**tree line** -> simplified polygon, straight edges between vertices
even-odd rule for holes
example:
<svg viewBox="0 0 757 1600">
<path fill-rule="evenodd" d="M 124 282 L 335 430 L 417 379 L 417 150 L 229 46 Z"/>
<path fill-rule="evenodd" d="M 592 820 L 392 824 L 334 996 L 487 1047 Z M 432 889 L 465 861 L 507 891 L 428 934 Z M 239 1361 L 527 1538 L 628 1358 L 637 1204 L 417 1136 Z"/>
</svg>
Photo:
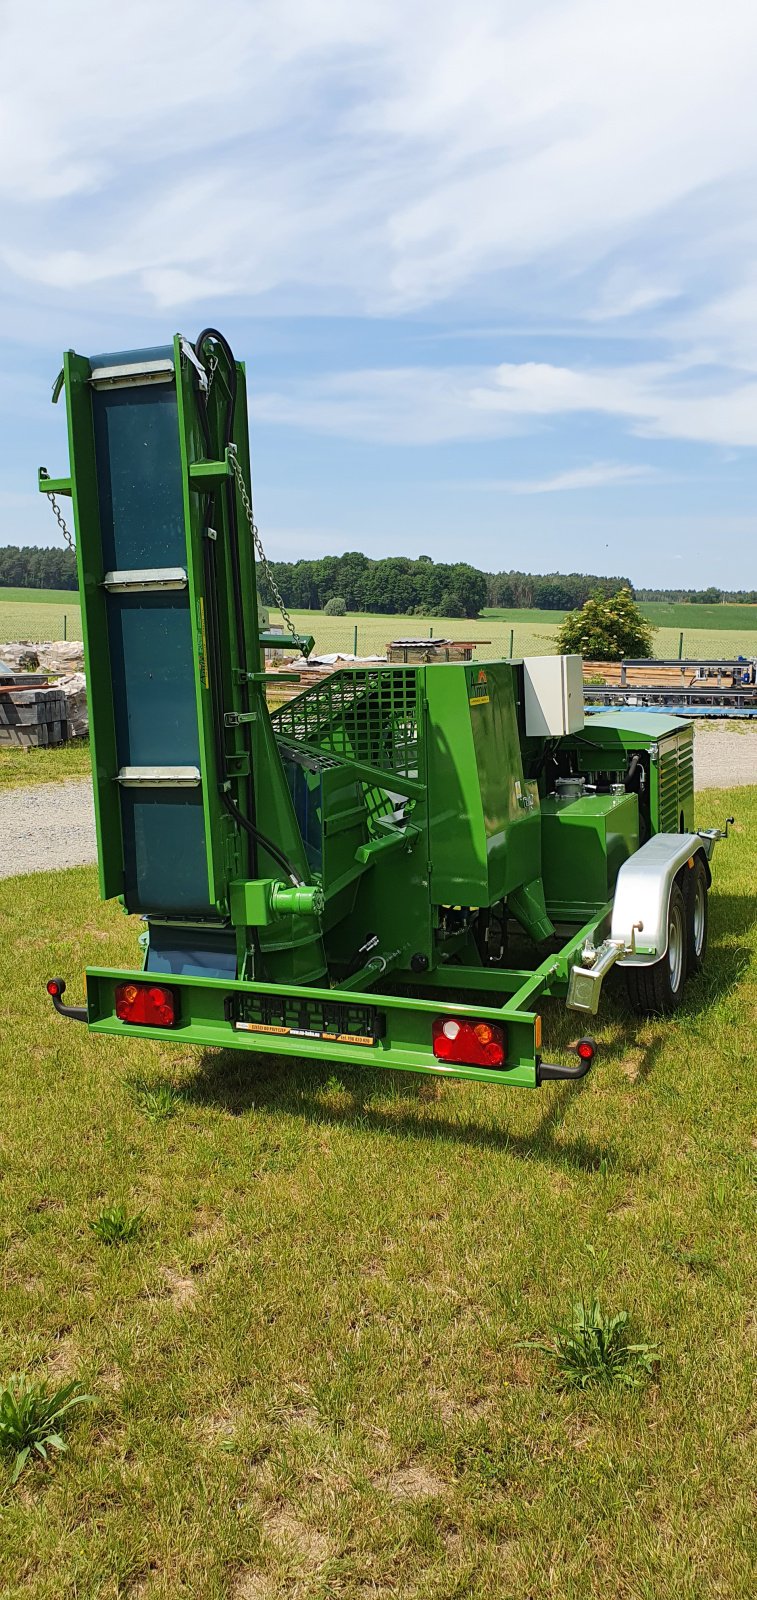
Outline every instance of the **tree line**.
<svg viewBox="0 0 757 1600">
<path fill-rule="evenodd" d="M 757 589 L 745 590 L 729 590 L 711 586 L 702 590 L 688 589 L 662 589 L 636 588 L 636 599 L 641 602 L 700 603 L 710 604 L 727 603 L 757 604 Z"/>
<path fill-rule="evenodd" d="M 520 572 L 486 573 L 465 562 L 451 564 L 434 562 L 427 554 L 417 558 L 391 557 L 375 560 L 357 552 L 294 562 L 271 562 L 273 576 L 286 605 L 292 609 L 321 610 L 334 599 L 343 599 L 347 612 L 476 618 L 484 607 L 529 608 L 567 610 L 582 606 L 592 593 L 614 594 L 623 588 L 631 588 L 630 580 L 623 577 L 608 578 L 586 574 L 557 574 L 537 575 Z M 258 572 L 261 596 L 266 605 L 275 603 L 265 572 Z"/>
<path fill-rule="evenodd" d="M 46 589 L 76 590 L 77 579 L 75 558 L 66 547 L 27 547 L 7 546 L 0 548 L 0 587 L 22 587 Z"/>
<path fill-rule="evenodd" d="M 507 609 L 529 608 L 568 611 L 580 608 L 593 595 L 613 596 L 622 589 L 630 589 L 638 601 L 709 603 L 726 601 L 757 604 L 757 590 L 727 591 L 712 587 L 700 590 L 635 588 L 624 576 L 608 577 L 577 573 L 534 574 L 516 570 L 487 573 L 468 563 L 438 563 L 426 554 L 414 559 L 397 556 L 374 560 L 357 551 L 340 556 L 326 556 L 318 559 L 270 563 L 285 604 L 293 609 L 322 610 L 331 600 L 343 598 L 347 612 L 475 618 L 485 606 Z M 0 586 L 74 590 L 77 585 L 75 559 L 65 547 L 8 547 L 0 548 Z M 263 568 L 257 569 L 262 601 L 271 606 L 275 600 Z"/>
</svg>

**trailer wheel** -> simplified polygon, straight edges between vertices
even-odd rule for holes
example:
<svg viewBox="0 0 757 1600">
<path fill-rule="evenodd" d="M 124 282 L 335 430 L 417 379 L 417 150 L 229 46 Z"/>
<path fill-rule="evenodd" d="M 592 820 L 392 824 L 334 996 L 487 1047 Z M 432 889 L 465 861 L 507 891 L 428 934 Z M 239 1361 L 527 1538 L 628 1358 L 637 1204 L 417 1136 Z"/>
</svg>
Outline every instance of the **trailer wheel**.
<svg viewBox="0 0 757 1600">
<path fill-rule="evenodd" d="M 633 1010 L 642 1015 L 659 1015 L 675 1011 L 681 1003 L 687 971 L 687 915 L 683 893 L 678 883 L 673 884 L 668 909 L 668 946 L 665 956 L 659 961 L 644 967 L 628 967 L 626 971 L 628 997 Z"/>
<path fill-rule="evenodd" d="M 702 970 L 707 949 L 709 904 L 707 872 L 700 853 L 695 857 L 693 867 L 685 871 L 683 880 L 686 917 L 686 945 L 688 972 L 694 974 Z"/>
</svg>

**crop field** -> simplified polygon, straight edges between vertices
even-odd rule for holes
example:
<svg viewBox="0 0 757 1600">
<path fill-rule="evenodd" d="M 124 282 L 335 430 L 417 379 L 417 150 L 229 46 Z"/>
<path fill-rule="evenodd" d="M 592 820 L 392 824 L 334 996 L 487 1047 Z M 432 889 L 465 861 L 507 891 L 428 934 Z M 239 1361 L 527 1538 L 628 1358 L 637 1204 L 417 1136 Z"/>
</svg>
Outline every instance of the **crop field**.
<svg viewBox="0 0 757 1600">
<path fill-rule="evenodd" d="M 19 640 L 40 641 L 67 638 L 81 638 L 81 621 L 78 591 L 64 591 L 0 588 L 0 643 Z"/>
<path fill-rule="evenodd" d="M 674 628 L 685 632 L 705 630 L 709 632 L 720 631 L 734 632 L 744 630 L 749 633 L 757 631 L 757 606 L 742 604 L 716 604 L 640 602 L 639 608 L 644 616 L 657 629 Z M 535 621 L 560 622 L 567 613 L 563 611 L 545 610 L 516 611 L 505 609 L 484 608 L 482 616 L 507 619 L 527 616 Z"/>
<path fill-rule="evenodd" d="M 742 604 L 706 604 L 688 603 L 680 604 L 660 602 L 642 602 L 640 608 L 645 616 L 656 627 L 663 628 L 670 627 L 687 632 L 691 629 L 697 630 L 734 632 L 742 629 L 753 633 L 757 628 L 757 606 Z"/>
<path fill-rule="evenodd" d="M 0 882 L 0 939 L 13 958 L 4 986 L 0 1057 L 0 1388 L 18 1370 L 57 1385 L 77 1378 L 94 1400 L 69 1414 L 65 1454 L 27 1464 L 16 1485 L 0 1460 L 1 1590 L 8 1600 L 196 1600 L 662 1600 L 752 1600 L 753 1330 L 755 1129 L 752 1068 L 757 987 L 753 886 L 757 869 L 757 790 L 700 794 L 700 824 L 736 813 L 737 827 L 716 854 L 709 964 L 673 1021 L 638 1022 L 627 1013 L 619 986 L 598 1020 L 600 1059 L 583 1085 L 553 1084 L 534 1094 L 448 1082 L 435 1098 L 417 1081 L 340 1060 L 331 1067 L 286 1065 L 275 1058 L 100 1038 L 56 1017 L 43 990 L 48 975 L 63 972 L 76 1000 L 84 964 L 133 963 L 139 924 L 98 899 L 93 868 Z M 631 1337 L 653 1348 L 639 1387 L 559 1388 L 547 1344 L 576 1299 L 597 1294 L 606 1313 L 629 1311 Z M 543 1015 L 550 1050 L 563 1051 L 575 1026 L 555 1003 Z"/>
<path fill-rule="evenodd" d="M 292 616 L 298 631 L 315 635 L 317 652 L 353 652 L 355 626 L 358 629 L 358 654 L 383 654 L 390 638 L 425 636 L 433 629 L 434 636 L 482 640 L 478 656 L 509 654 L 511 629 L 515 655 L 551 653 L 563 613 L 526 609 L 488 613 L 475 620 L 358 614 L 331 618 L 321 612 L 293 611 Z M 687 613 L 703 626 L 689 626 L 688 618 L 656 627 L 654 646 L 657 656 L 677 658 L 680 629 L 684 630 L 684 655 L 695 659 L 757 655 L 757 607 L 649 607 L 643 608 L 654 622 L 658 613 Z M 0 643 L 16 639 L 40 640 L 64 637 L 73 638 L 81 638 L 81 622 L 77 593 L 60 591 L 0 590 Z M 729 628 L 719 624 L 719 613 L 728 613 Z M 279 615 L 272 610 L 271 619 L 274 623 Z"/>
</svg>

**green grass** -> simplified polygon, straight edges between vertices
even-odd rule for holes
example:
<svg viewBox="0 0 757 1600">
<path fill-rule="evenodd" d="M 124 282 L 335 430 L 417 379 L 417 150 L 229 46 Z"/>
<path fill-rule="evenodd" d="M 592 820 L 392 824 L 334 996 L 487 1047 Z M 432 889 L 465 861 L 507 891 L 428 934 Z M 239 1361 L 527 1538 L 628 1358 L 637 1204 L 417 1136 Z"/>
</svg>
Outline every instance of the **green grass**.
<svg viewBox="0 0 757 1600">
<path fill-rule="evenodd" d="M 0 643 L 22 640 L 37 641 L 63 639 L 64 635 L 69 639 L 81 639 L 82 633 L 78 591 L 56 591 L 0 589 Z M 20 599 L 8 599 L 10 595 L 24 596 Z"/>
<path fill-rule="evenodd" d="M 627 1015 L 617 990 L 596 1021 L 602 1054 L 584 1086 L 553 1084 L 534 1094 L 448 1083 L 434 1099 L 417 1080 L 355 1066 L 289 1066 L 272 1057 L 173 1048 L 167 1043 L 95 1037 L 54 1015 L 43 981 L 60 970 L 76 1001 L 83 964 L 134 963 L 139 924 L 97 901 L 93 869 L 0 882 L 0 937 L 6 960 L 0 1052 L 0 1385 L 17 1370 L 58 1383 L 75 1376 L 99 1401 L 72 1414 L 68 1453 L 51 1469 L 29 1466 L 15 1489 L 0 1472 L 3 1592 L 11 1599 L 257 1600 L 269 1596 L 348 1600 L 486 1600 L 530 1596 L 586 1600 L 744 1600 L 752 1594 L 750 1293 L 754 1277 L 753 1045 L 757 984 L 753 892 L 757 862 L 757 790 L 698 796 L 702 823 L 735 812 L 738 828 L 716 853 L 710 961 L 674 1021 L 641 1023 Z M 637 1392 L 599 1384 L 584 1393 L 556 1388 L 550 1361 L 522 1343 L 547 1340 L 580 1297 L 611 1312 L 629 1311 L 631 1335 L 659 1349 L 655 1378 Z M 136 1247 L 103 1249 L 88 1224 L 116 1195 L 128 1215 L 144 1209 L 150 1222 Z M 171 1091 L 177 1114 L 151 1122 L 135 1100 L 134 1084 Z M 556 1003 L 544 1009 L 546 1047 L 562 1054 L 576 1026 Z"/>
<path fill-rule="evenodd" d="M 738 631 L 757 632 L 757 606 L 742 604 L 707 604 L 664 602 L 640 602 L 640 611 L 658 629 L 674 629 L 688 631 Z M 523 621 L 557 623 L 567 614 L 563 611 L 530 609 L 488 608 L 481 615 L 510 622 Z"/>
<path fill-rule="evenodd" d="M 91 766 L 89 742 L 85 739 L 74 741 L 68 745 L 24 751 L 19 749 L 0 749 L 0 790 L 10 788 L 91 776 Z"/>
<path fill-rule="evenodd" d="M 555 612 L 515 611 L 499 616 L 485 615 L 475 620 L 434 618 L 370 616 L 325 617 L 322 612 L 292 612 L 298 631 L 315 634 L 317 650 L 323 653 L 338 651 L 352 652 L 355 624 L 358 629 L 358 652 L 365 654 L 383 654 L 390 639 L 401 637 L 426 637 L 432 627 L 435 637 L 492 641 L 487 645 L 481 644 L 477 653 L 481 659 L 491 656 L 505 656 L 509 653 L 511 628 L 514 632 L 514 654 L 519 655 L 553 652 L 561 614 Z M 685 630 L 684 652 L 694 659 L 757 654 L 757 608 L 752 608 L 751 629 L 741 628 L 729 631 L 721 629 Z M 667 627 L 656 629 L 653 648 L 659 657 L 678 657 L 679 630 Z"/>
<path fill-rule="evenodd" d="M 352 652 L 356 624 L 359 654 L 383 654 L 390 639 L 405 636 L 426 636 L 432 627 L 436 637 L 490 640 L 490 646 L 481 645 L 478 657 L 507 655 L 513 628 L 515 655 L 549 653 L 554 649 L 557 630 L 564 613 L 534 609 L 486 612 L 476 620 L 354 614 L 339 618 L 326 617 L 323 612 L 294 611 L 291 616 L 299 632 L 314 634 L 319 652 Z M 684 628 L 684 654 L 695 659 L 724 656 L 757 655 L 757 607 L 701 606 L 670 607 L 650 605 L 642 608 L 655 625 L 654 648 L 656 655 L 678 657 L 679 629 Z M 81 637 L 81 622 L 77 595 L 54 609 L 63 591 L 0 590 L 0 643 L 19 639 L 40 640 L 63 637 L 63 612 L 67 617 L 67 636 L 71 639 Z M 13 602 L 4 597 L 15 593 L 26 598 Z M 274 623 L 278 614 L 272 610 L 271 618 Z"/>
<path fill-rule="evenodd" d="M 0 602 L 4 604 L 10 602 L 29 604 L 52 604 L 67 608 L 74 606 L 78 608 L 78 590 L 42 589 L 30 587 L 10 587 L 0 587 Z"/>
<path fill-rule="evenodd" d="M 742 604 L 717 604 L 642 602 L 640 608 L 645 616 L 658 628 L 672 628 L 684 631 L 685 636 L 692 630 L 719 631 L 743 631 L 754 634 L 757 629 L 757 606 Z"/>
</svg>

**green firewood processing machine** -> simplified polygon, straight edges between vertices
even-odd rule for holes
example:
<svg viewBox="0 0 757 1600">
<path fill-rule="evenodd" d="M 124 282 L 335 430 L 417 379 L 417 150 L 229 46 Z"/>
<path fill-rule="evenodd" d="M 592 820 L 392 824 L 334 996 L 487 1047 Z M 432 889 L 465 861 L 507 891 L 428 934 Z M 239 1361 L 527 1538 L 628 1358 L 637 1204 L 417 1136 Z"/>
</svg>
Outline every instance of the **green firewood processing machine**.
<svg viewBox="0 0 757 1600">
<path fill-rule="evenodd" d="M 263 553 L 252 516 L 245 376 L 221 333 L 208 328 L 196 340 L 86 358 L 69 351 L 53 397 L 65 388 L 71 477 L 39 476 L 43 493 L 72 496 L 86 664 L 101 894 L 144 920 L 136 970 L 87 969 L 85 1005 L 67 1005 L 60 977 L 46 986 L 59 1013 L 87 1023 L 92 1032 L 270 1052 L 281 1058 L 337 1060 L 532 1088 L 551 1078 L 581 1078 L 593 1064 L 595 1043 L 585 1036 L 569 1066 L 544 1059 L 539 1004 L 559 995 L 581 1016 L 596 1014 L 603 978 L 616 963 L 625 970 L 630 1003 L 641 1012 L 672 1011 L 705 957 L 711 855 L 722 830 L 693 831 L 693 727 L 673 717 L 627 710 L 584 716 L 580 657 L 344 667 L 269 713 L 263 651 L 282 639 L 260 631 L 255 558 Z M 313 641 L 292 635 L 306 655 Z"/>
</svg>

